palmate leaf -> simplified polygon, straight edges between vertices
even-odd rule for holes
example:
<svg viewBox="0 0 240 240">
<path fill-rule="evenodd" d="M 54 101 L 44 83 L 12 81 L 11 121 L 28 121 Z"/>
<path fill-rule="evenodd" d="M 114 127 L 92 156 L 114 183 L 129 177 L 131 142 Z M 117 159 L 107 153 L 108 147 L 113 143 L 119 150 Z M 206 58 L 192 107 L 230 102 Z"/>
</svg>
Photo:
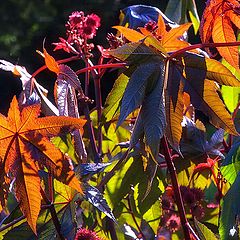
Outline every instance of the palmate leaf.
<svg viewBox="0 0 240 240">
<path fill-rule="evenodd" d="M 138 31 L 124 27 L 120 26 L 114 27 L 119 30 L 122 35 L 127 39 L 132 42 L 136 42 L 141 41 L 145 43 L 146 45 L 150 45 L 154 47 L 166 55 L 166 53 L 172 51 L 180 49 L 184 47 L 189 46 L 189 43 L 180 39 L 183 35 L 189 28 L 191 26 L 190 22 L 173 28 L 168 31 L 166 29 L 165 23 L 161 15 L 159 15 L 158 23 L 158 27 L 156 31 L 157 34 L 160 40 L 156 38 L 149 32 L 143 29 L 141 29 L 142 33 L 139 33 Z"/>
<path fill-rule="evenodd" d="M 203 90 L 201 87 L 197 82 L 198 81 L 191 81 L 187 80 L 185 85 L 185 89 L 184 90 L 190 95 L 192 104 L 198 109 L 205 113 L 210 119 L 210 121 L 215 127 L 224 129 L 229 133 L 236 135 L 238 135 L 238 134 L 233 123 L 231 116 L 227 110 L 226 109 L 224 104 L 220 98 L 218 92 L 219 92 L 219 88 L 216 84 L 216 83 L 207 79 L 204 82 Z"/>
<path fill-rule="evenodd" d="M 225 1 L 221 0 L 217 0 L 213 1 L 207 1 L 207 7 L 205 8 L 201 22 L 200 34 L 201 36 L 202 42 L 207 43 L 211 41 L 216 42 L 235 42 L 236 40 L 234 25 L 239 29 L 239 15 L 237 10 L 240 6 L 240 2 L 233 0 L 229 0 Z M 239 64 L 238 47 L 236 46 L 228 46 L 230 47 L 217 48 L 222 57 L 224 57 L 226 61 L 236 68 L 239 68 Z"/>
<path fill-rule="evenodd" d="M 240 81 L 234 76 L 230 70 L 221 63 L 213 59 L 210 59 L 200 55 L 188 52 L 187 52 L 183 54 L 183 58 L 186 70 L 186 74 L 190 77 L 192 74 L 194 78 L 195 77 L 202 78 L 202 80 L 205 78 L 212 80 L 222 85 L 230 86 L 235 87 L 240 87 Z M 196 73 L 197 75 L 193 74 Z"/>
<path fill-rule="evenodd" d="M 39 166 L 42 165 L 48 168 L 54 175 L 59 180 L 81 192 L 81 188 L 79 183 L 70 167 L 68 160 L 64 158 L 63 154 L 49 141 L 48 137 L 52 136 L 78 128 L 79 130 L 84 125 L 85 121 L 80 119 L 61 117 L 51 117 L 37 118 L 40 111 L 40 105 L 33 105 L 25 107 L 20 111 L 16 98 L 14 97 L 8 113 L 8 118 L 0 114 L 0 141 L 1 147 L 0 154 L 6 175 L 11 173 L 9 177 L 16 178 L 15 193 L 21 209 L 33 231 L 36 233 L 36 223 L 40 209 L 40 203 L 41 199 L 40 192 L 40 179 L 38 175 Z"/>
<path fill-rule="evenodd" d="M 122 11 L 124 14 L 125 15 L 123 20 L 122 25 L 126 25 L 128 23 L 130 28 L 135 29 L 136 29 L 139 27 L 143 27 L 149 21 L 154 21 L 156 22 L 160 14 L 164 20 L 167 23 L 165 24 L 176 25 L 176 23 L 175 23 L 166 17 L 166 15 L 162 13 L 162 11 L 155 7 L 144 5 L 132 5 L 134 6 L 130 6 L 122 10 Z"/>
<path fill-rule="evenodd" d="M 61 225 L 61 232 L 65 239 L 74 239 L 76 232 L 75 214 L 75 209 L 76 205 L 74 201 L 76 195 L 74 191 L 69 187 L 62 183 L 54 179 L 55 198 L 53 204 L 55 208 L 57 215 Z M 3 239 L 6 240 L 16 239 L 21 240 L 28 240 L 39 239 L 37 240 L 55 239 L 57 234 L 51 215 L 50 209 L 41 210 L 37 221 L 37 236 L 32 232 L 30 228 L 25 219 L 21 222 L 19 224 L 15 224 L 7 229 L 2 233 L 4 234 Z M 43 174 L 47 175 L 46 172 Z"/>
<path fill-rule="evenodd" d="M 154 83 L 155 77 L 155 71 L 157 71 L 160 66 L 156 63 L 150 62 L 151 63 L 142 64 L 134 71 L 130 78 L 121 101 L 120 115 L 118 121 L 118 125 L 122 125 L 121 124 L 129 114 L 141 105 L 145 96 L 147 90 L 147 86 L 149 81 L 153 81 Z"/>
</svg>

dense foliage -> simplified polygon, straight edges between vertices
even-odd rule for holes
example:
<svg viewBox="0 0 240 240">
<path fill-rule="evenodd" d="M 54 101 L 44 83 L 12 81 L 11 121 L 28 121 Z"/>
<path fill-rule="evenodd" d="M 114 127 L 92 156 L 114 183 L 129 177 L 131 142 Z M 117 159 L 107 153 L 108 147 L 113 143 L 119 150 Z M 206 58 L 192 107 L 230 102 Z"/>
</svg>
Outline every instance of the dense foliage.
<svg viewBox="0 0 240 240">
<path fill-rule="evenodd" d="M 77 11 L 71 13 L 65 26 L 66 33 L 59 36 L 59 41 L 53 43 L 54 48 L 52 54 L 44 40 L 42 51 L 37 50 L 38 54 L 44 58 L 45 64 L 30 74 L 26 68 L 0 59 L 0 69 L 10 72 L 21 79 L 22 91 L 18 98 L 14 97 L 9 108 L 7 116 L 0 114 L 0 235 L 1 239 L 144 239 L 239 239 L 239 148 L 239 95 L 240 83 L 238 39 L 240 24 L 240 2 L 235 0 L 209 0 L 200 21 L 194 0 L 182 1 L 169 0 L 166 10 L 167 16 L 156 7 L 141 5 L 130 6 L 121 12 L 119 25 L 113 27 L 118 34 L 107 33 L 108 48 L 94 44 L 93 40 L 102 26 L 101 18 L 96 13 Z M 104 75 L 118 72 L 118 76 L 104 104 L 102 97 L 102 82 Z M 41 74 L 44 70 L 56 78 L 54 88 L 54 104 L 48 96 L 48 90 L 41 85 Z M 188 40 L 188 31 L 192 26 L 196 35 L 200 32 L 201 43 L 192 45 Z M 57 51 L 59 57 L 62 51 L 67 58 L 58 59 L 54 56 Z M 95 97 L 91 100 L 90 91 L 91 85 L 94 89 Z"/>
</svg>

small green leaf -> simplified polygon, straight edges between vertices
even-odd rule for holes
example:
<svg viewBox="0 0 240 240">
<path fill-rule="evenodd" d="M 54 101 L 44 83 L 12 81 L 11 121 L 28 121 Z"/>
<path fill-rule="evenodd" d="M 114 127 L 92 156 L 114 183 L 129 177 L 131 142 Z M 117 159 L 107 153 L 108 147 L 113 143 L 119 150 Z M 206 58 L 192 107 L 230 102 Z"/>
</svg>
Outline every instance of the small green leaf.
<svg viewBox="0 0 240 240">
<path fill-rule="evenodd" d="M 232 185 L 237 177 L 237 176 L 240 171 L 240 140 L 233 145 L 231 149 L 228 153 L 221 166 L 221 172 L 226 180 Z"/>
<path fill-rule="evenodd" d="M 198 236 L 199 236 L 201 240 L 216 240 L 218 239 L 213 232 L 195 218 L 194 219 L 194 223 L 197 230 Z"/>
</svg>

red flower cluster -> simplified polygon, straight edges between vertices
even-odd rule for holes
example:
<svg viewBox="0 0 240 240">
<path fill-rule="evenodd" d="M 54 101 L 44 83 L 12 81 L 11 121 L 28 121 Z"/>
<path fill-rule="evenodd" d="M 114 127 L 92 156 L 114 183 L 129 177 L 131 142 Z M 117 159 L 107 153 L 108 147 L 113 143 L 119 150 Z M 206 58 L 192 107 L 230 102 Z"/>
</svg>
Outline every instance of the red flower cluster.
<svg viewBox="0 0 240 240">
<path fill-rule="evenodd" d="M 96 233 L 90 230 L 84 229 L 86 228 L 82 228 L 78 230 L 75 237 L 75 240 L 103 240 L 97 236 Z"/>
<path fill-rule="evenodd" d="M 80 11 L 81 12 L 74 12 L 69 16 L 69 20 L 67 24 L 66 25 L 67 29 L 68 41 L 79 39 L 79 38 L 84 39 L 91 39 L 96 35 L 96 31 L 100 25 L 100 18 L 96 14 L 92 14 L 85 16 L 84 17 L 84 12 Z"/>
<path fill-rule="evenodd" d="M 75 12 L 74 12 L 69 16 L 69 20 L 66 25 L 66 29 L 67 41 L 63 38 L 59 38 L 61 42 L 53 44 L 56 45 L 56 46 L 54 50 L 62 49 L 67 52 L 79 53 L 79 50 L 84 49 L 85 52 L 90 52 L 94 46 L 90 43 L 89 45 L 87 42 L 88 39 L 92 39 L 96 34 L 97 29 L 100 27 L 100 17 L 95 14 L 92 14 L 85 16 L 83 11 L 77 11 Z"/>
</svg>

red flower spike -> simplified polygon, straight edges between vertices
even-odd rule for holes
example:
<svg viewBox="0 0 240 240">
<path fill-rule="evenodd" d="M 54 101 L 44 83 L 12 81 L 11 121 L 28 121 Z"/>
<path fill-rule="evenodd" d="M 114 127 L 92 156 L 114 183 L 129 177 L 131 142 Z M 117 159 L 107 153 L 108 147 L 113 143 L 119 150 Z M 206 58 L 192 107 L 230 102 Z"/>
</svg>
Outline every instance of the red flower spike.
<svg viewBox="0 0 240 240">
<path fill-rule="evenodd" d="M 82 228 L 78 230 L 75 237 L 75 240 L 103 240 L 103 239 L 98 237 L 95 232 L 92 231 L 84 228 Z"/>
</svg>

